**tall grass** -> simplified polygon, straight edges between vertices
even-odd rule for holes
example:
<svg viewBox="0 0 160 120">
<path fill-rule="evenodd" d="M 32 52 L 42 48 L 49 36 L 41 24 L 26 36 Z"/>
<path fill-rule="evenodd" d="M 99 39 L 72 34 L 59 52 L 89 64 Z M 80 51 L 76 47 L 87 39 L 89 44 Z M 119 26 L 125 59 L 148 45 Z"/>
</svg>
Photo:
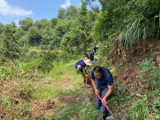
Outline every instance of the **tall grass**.
<svg viewBox="0 0 160 120">
<path fill-rule="evenodd" d="M 146 39 L 151 40 L 158 39 L 159 37 L 159 31 L 160 27 L 158 26 L 157 28 L 156 25 L 157 25 L 156 18 L 148 19 L 146 18 L 142 15 L 138 15 L 137 19 L 135 19 L 133 23 L 130 23 L 126 29 L 122 31 L 119 37 L 120 42 L 125 46 L 123 47 L 129 48 L 127 47 L 132 47 L 132 46 L 134 43 L 145 42 Z"/>
</svg>

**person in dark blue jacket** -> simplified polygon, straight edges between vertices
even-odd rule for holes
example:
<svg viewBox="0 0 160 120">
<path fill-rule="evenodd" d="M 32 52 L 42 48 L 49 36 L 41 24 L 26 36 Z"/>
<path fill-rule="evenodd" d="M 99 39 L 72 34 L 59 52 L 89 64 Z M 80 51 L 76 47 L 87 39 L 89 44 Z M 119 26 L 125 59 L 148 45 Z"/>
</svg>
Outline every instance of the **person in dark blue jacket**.
<svg viewBox="0 0 160 120">
<path fill-rule="evenodd" d="M 78 61 L 75 65 L 76 70 L 77 68 L 77 74 L 79 74 L 79 71 L 83 72 L 85 76 L 86 74 L 87 76 L 87 74 L 83 68 L 85 68 L 87 66 L 91 66 L 90 59 L 85 59 Z"/>
<path fill-rule="evenodd" d="M 103 67 L 97 66 L 93 69 L 92 68 L 91 75 L 91 82 L 95 91 L 96 95 L 96 109 L 99 109 L 102 113 L 103 111 L 103 119 L 107 118 L 106 117 L 106 109 L 104 105 L 102 103 L 107 101 L 110 94 L 112 93 L 113 89 L 113 79 L 112 75 L 109 70 Z M 103 102 L 100 102 L 102 101 L 98 98 L 97 93 L 99 93 L 101 97 L 102 93 L 103 91 Z M 95 80 L 96 78 L 96 82 Z"/>
<path fill-rule="evenodd" d="M 99 47 L 99 45 L 97 45 L 93 47 L 92 52 L 93 55 L 96 55 L 97 58 L 97 50 Z"/>
</svg>

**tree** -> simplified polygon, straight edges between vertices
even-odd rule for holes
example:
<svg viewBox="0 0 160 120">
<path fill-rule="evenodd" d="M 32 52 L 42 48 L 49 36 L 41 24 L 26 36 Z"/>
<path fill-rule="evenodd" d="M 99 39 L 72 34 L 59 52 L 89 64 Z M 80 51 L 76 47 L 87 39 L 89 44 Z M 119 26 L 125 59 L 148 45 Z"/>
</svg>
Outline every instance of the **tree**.
<svg viewBox="0 0 160 120">
<path fill-rule="evenodd" d="M 90 12 L 89 10 L 87 14 L 88 14 L 88 20 L 91 22 L 93 22 L 97 20 L 98 16 L 98 15 L 100 12 L 100 10 L 98 6 L 93 7 L 92 5 Z"/>
<path fill-rule="evenodd" d="M 0 24 L 0 35 L 3 31 L 4 25 L 1 23 Z"/>
<path fill-rule="evenodd" d="M 11 24 L 13 28 L 17 28 L 16 23 L 13 21 L 11 21 Z"/>
<path fill-rule="evenodd" d="M 78 11 L 77 11 L 76 7 L 71 5 L 72 6 L 70 6 L 67 8 L 66 17 L 70 16 L 72 19 L 75 19 Z"/>
<path fill-rule="evenodd" d="M 72 48 L 73 48 L 73 47 L 72 43 L 73 45 L 72 41 L 71 43 L 72 35 L 70 32 L 67 32 L 63 37 L 61 43 L 60 42 L 61 49 L 65 51 L 73 54 L 74 52 Z"/>
<path fill-rule="evenodd" d="M 33 22 L 32 18 L 28 17 L 27 17 L 23 20 L 23 24 L 21 26 L 24 31 L 30 30 L 29 29 L 31 26 L 32 28 Z"/>
<path fill-rule="evenodd" d="M 45 29 L 48 23 L 48 20 L 46 19 L 42 19 L 41 22 L 42 24 L 42 28 Z"/>
<path fill-rule="evenodd" d="M 22 36 L 25 35 L 25 31 L 20 27 L 18 28 L 17 28 L 15 33 L 14 36 L 15 41 L 17 41 L 21 47 L 22 46 L 24 45 L 20 43 L 22 42 L 20 41 Z"/>
<path fill-rule="evenodd" d="M 64 20 L 66 17 L 66 12 L 64 8 L 59 8 L 57 18 Z"/>
<path fill-rule="evenodd" d="M 60 43 L 62 39 L 62 37 L 65 34 L 60 29 L 62 28 L 62 26 L 58 26 L 56 31 L 56 29 L 53 29 L 52 31 L 49 32 L 50 40 L 49 43 L 51 45 L 51 48 L 56 48 L 60 46 Z M 58 29 L 59 29 L 59 30 Z M 59 30 L 60 30 L 60 31 Z M 62 33 L 61 33 L 62 32 Z"/>
<path fill-rule="evenodd" d="M 18 43 L 20 46 L 29 47 L 29 43 L 30 39 L 29 33 L 28 35 L 27 33 L 21 37 L 18 42 Z"/>
<path fill-rule="evenodd" d="M 20 27 L 23 23 L 23 20 L 19 20 L 18 22 Z"/>
<path fill-rule="evenodd" d="M 81 8 L 78 14 L 76 21 L 82 31 L 83 30 L 85 29 L 85 26 L 87 22 L 87 8 L 86 3 L 82 0 L 82 3 Z"/>
<path fill-rule="evenodd" d="M 52 18 L 51 21 L 51 28 L 55 28 L 56 24 L 57 26 L 58 20 L 57 18 L 56 18 Z"/>
<path fill-rule="evenodd" d="M 18 57 L 17 53 L 19 53 L 19 49 L 17 44 L 15 40 L 14 42 L 12 30 L 12 26 L 9 24 L 7 24 L 4 29 L 4 32 L 5 36 L 3 40 L 2 41 L 0 48 L 0 61 L 4 61 L 8 58 L 9 59 L 13 59 Z"/>
<path fill-rule="evenodd" d="M 79 46 L 81 46 L 83 52 L 86 51 L 88 45 L 90 40 L 91 40 L 90 33 L 91 28 L 89 31 L 88 27 L 89 29 L 89 25 L 90 23 L 88 22 L 87 11 L 87 7 L 85 1 L 81 0 L 82 4 L 80 10 L 76 19 L 75 24 L 77 27 L 76 29 L 73 29 L 72 33 L 73 31 L 73 35 L 75 30 L 76 31 L 78 32 L 80 33 L 79 34 L 75 34 L 76 35 L 78 36 L 74 38 L 79 38 L 78 40 L 82 42 L 79 42 L 79 45 L 77 44 Z M 81 37 L 78 35 L 80 34 L 81 36 Z M 80 50 L 80 47 L 79 48 Z"/>
<path fill-rule="evenodd" d="M 39 45 L 41 41 L 41 36 L 39 32 L 39 28 L 35 26 L 34 26 L 30 28 L 29 33 L 29 44 L 34 45 Z"/>
<path fill-rule="evenodd" d="M 34 26 L 38 27 L 40 30 L 42 27 L 42 22 L 38 20 L 34 23 Z"/>
<path fill-rule="evenodd" d="M 53 31 L 55 32 L 51 33 L 49 33 L 53 35 L 51 36 L 53 40 L 52 39 L 52 44 L 57 47 L 61 46 L 60 45 L 60 41 L 61 41 L 63 36 L 66 32 L 66 28 L 67 30 L 65 23 L 63 21 L 59 21 L 56 26 L 54 30 Z"/>
<path fill-rule="evenodd" d="M 84 51 L 82 52 L 86 51 L 88 46 L 89 46 L 92 39 L 92 37 L 90 33 L 91 33 L 92 25 L 92 24 L 88 22 L 87 11 L 86 3 L 83 0 L 82 3 L 80 10 L 78 11 L 76 20 L 73 22 L 75 23 L 71 22 L 72 25 L 67 32 L 63 37 L 61 43 L 61 47 L 62 49 L 73 53 L 73 50 L 74 52 L 74 53 L 79 54 L 78 50 L 79 51 Z M 74 50 L 71 48 L 70 49 L 71 45 L 74 49 Z M 66 23 L 70 21 L 68 19 Z"/>
</svg>

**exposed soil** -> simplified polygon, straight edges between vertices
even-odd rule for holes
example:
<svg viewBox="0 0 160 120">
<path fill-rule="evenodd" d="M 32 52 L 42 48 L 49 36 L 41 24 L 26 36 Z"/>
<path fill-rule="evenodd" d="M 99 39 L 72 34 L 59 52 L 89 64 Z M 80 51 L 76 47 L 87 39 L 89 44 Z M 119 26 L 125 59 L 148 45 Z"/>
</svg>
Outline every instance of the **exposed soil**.
<svg viewBox="0 0 160 120">
<path fill-rule="evenodd" d="M 141 69 L 131 69 L 121 68 L 123 69 L 119 69 L 117 73 L 117 78 L 114 79 L 114 82 L 121 82 L 125 87 L 126 83 L 130 82 L 132 85 L 135 81 L 136 83 L 136 77 L 138 74 L 140 70 L 141 72 Z"/>
<path fill-rule="evenodd" d="M 132 56 L 142 55 L 144 52 L 145 54 L 151 52 L 151 49 L 155 48 L 160 45 L 160 43 L 157 41 L 151 41 L 147 40 L 143 43 L 144 42 L 134 44 L 132 48 L 129 52 Z"/>
<path fill-rule="evenodd" d="M 33 113 L 29 116 L 26 116 L 33 119 L 33 118 L 40 119 L 43 115 L 45 119 L 46 118 L 52 115 L 53 115 L 57 114 L 56 107 L 56 105 L 54 101 L 50 99 L 48 99 L 46 103 L 42 104 L 34 104 L 31 110 L 33 110 L 31 112 Z"/>
<path fill-rule="evenodd" d="M 64 96 L 59 99 L 61 103 L 66 103 L 67 105 L 70 104 L 78 104 L 81 99 L 81 98 L 80 94 L 76 94 L 72 95 L 68 95 Z"/>
<path fill-rule="evenodd" d="M 89 99 L 94 102 L 95 102 L 95 96 L 96 98 L 95 93 L 95 92 L 91 84 L 88 88 L 86 86 L 86 91 L 89 95 Z"/>
<path fill-rule="evenodd" d="M 109 55 L 109 59 L 112 59 L 112 63 L 117 63 L 115 62 L 119 61 L 119 63 L 123 63 L 124 65 L 126 64 L 133 67 L 137 65 L 138 62 L 141 62 L 147 58 L 150 58 L 151 57 L 155 59 L 154 57 L 159 54 L 160 48 L 160 42 L 156 41 L 154 41 L 146 40 L 145 42 L 141 42 L 133 44 L 132 48 L 130 49 L 131 48 L 126 49 L 121 45 L 119 44 L 115 45 L 114 52 L 114 54 L 110 56 Z"/>
</svg>

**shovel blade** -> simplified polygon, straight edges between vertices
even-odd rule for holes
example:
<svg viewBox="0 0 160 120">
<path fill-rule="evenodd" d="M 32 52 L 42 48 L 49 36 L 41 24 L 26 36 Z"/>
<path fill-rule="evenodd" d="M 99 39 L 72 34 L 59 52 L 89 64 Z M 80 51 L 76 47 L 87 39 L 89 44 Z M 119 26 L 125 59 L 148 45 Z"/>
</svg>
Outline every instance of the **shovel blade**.
<svg viewBox="0 0 160 120">
<path fill-rule="evenodd" d="M 88 83 L 87 85 L 86 83 L 86 87 L 89 87 Z"/>
<path fill-rule="evenodd" d="M 115 118 L 112 116 L 110 116 L 105 119 L 107 120 L 113 120 Z"/>
<path fill-rule="evenodd" d="M 110 114 L 111 115 L 107 117 L 106 120 L 114 120 L 114 118 L 112 113 L 109 108 L 108 110 Z"/>
</svg>

